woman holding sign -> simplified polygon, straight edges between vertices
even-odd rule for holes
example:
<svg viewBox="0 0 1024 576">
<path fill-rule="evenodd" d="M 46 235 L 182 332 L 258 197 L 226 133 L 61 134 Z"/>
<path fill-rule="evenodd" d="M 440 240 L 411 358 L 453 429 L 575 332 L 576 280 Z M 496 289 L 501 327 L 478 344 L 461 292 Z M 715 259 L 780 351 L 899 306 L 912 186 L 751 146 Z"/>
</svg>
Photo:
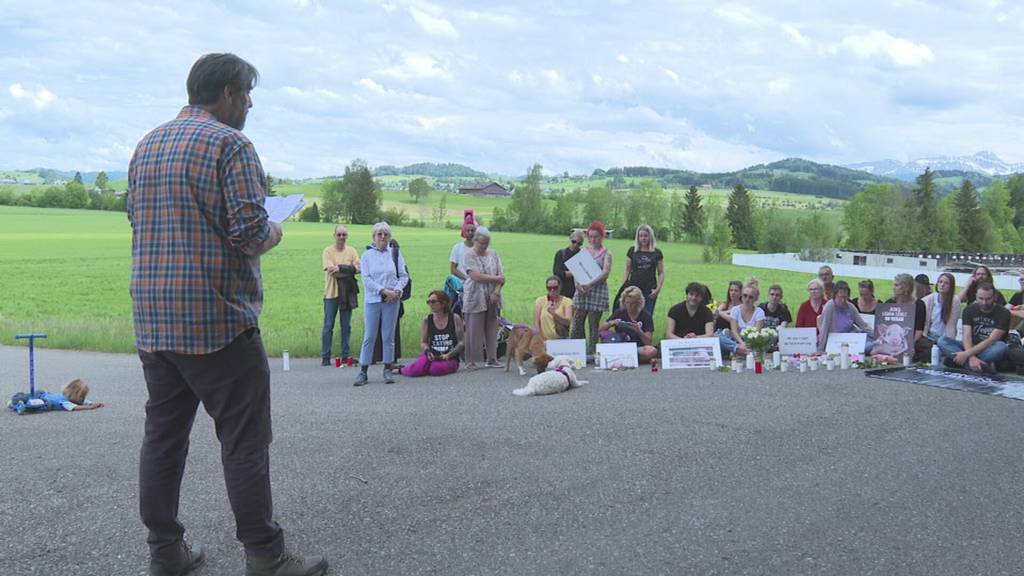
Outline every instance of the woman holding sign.
<svg viewBox="0 0 1024 576">
<path fill-rule="evenodd" d="M 595 353 L 602 313 L 609 309 L 609 295 L 607 281 L 612 265 L 612 255 L 603 245 L 606 231 L 603 222 L 594 220 L 586 232 L 591 246 L 579 254 L 591 258 L 601 271 L 597 276 L 582 284 L 578 276 L 574 276 L 576 283 L 575 311 L 569 337 L 575 339 L 584 338 L 584 323 L 589 324 L 589 335 L 587 339 L 587 353 L 591 354 Z"/>
<path fill-rule="evenodd" d="M 840 280 L 835 283 L 833 290 L 834 299 L 825 303 L 820 318 L 821 324 L 818 337 L 818 352 L 825 352 L 829 334 L 834 333 L 852 333 L 861 332 L 870 334 L 871 329 L 861 317 L 859 312 L 850 300 L 850 288 L 847 282 Z M 870 353 L 871 343 L 867 342 L 865 353 Z"/>
</svg>

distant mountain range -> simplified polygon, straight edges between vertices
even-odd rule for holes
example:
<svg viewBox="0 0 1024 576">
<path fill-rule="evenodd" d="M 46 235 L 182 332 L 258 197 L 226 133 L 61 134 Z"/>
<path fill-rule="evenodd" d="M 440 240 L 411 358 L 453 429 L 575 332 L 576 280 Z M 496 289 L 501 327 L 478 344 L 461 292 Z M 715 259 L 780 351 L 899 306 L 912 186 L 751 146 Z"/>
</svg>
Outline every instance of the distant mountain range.
<svg viewBox="0 0 1024 576">
<path fill-rule="evenodd" d="M 1024 163 L 1018 164 L 1010 164 L 1002 160 L 994 153 L 987 151 L 982 151 L 970 156 L 943 156 L 913 160 L 908 162 L 901 162 L 889 159 L 870 162 L 865 162 L 846 165 L 847 168 L 867 172 L 874 175 L 891 177 L 906 181 L 912 181 L 929 167 L 936 172 L 961 172 L 966 174 L 975 173 L 991 177 L 996 176 L 1004 176 L 1024 172 Z"/>
<path fill-rule="evenodd" d="M 946 193 L 960 187 L 965 179 L 970 179 L 977 187 L 985 187 L 1014 173 L 1024 173 L 1024 164 L 1008 164 L 991 152 L 980 152 L 972 156 L 926 158 L 903 163 L 892 160 L 861 163 L 844 166 L 829 165 L 798 158 L 790 158 L 766 164 L 760 164 L 731 172 L 705 173 L 674 169 L 634 166 L 594 170 L 589 178 L 597 180 L 596 186 L 610 180 L 613 188 L 629 187 L 621 177 L 639 177 L 656 179 L 666 187 L 710 186 L 716 188 L 731 188 L 740 183 L 748 188 L 847 199 L 866 187 L 877 183 L 889 183 L 908 190 L 913 184 L 914 179 L 930 167 L 934 173 L 941 192 Z M 450 184 L 471 180 L 497 179 L 505 182 L 517 179 L 482 172 L 460 164 L 448 163 L 421 163 L 402 167 L 383 165 L 374 169 L 375 176 L 427 176 Z M 71 180 L 76 172 L 38 168 L 24 171 L 0 171 L 0 183 L 47 184 Z M 128 179 L 125 171 L 110 171 L 106 174 L 111 181 Z M 90 183 L 95 180 L 97 172 L 82 172 L 83 182 Z M 565 177 L 552 175 L 552 181 Z"/>
</svg>

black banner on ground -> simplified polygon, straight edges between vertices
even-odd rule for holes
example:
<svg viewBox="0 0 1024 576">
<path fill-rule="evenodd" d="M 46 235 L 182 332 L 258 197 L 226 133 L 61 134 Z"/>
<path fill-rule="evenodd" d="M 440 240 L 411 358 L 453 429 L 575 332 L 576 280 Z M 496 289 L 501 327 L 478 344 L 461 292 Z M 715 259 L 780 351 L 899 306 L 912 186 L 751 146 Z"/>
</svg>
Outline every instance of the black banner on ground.
<svg viewBox="0 0 1024 576">
<path fill-rule="evenodd" d="M 963 391 L 974 392 L 1020 400 L 1024 400 L 1024 379 L 1001 375 L 992 375 L 938 368 L 903 367 L 867 370 L 867 376 L 877 378 Z"/>
</svg>

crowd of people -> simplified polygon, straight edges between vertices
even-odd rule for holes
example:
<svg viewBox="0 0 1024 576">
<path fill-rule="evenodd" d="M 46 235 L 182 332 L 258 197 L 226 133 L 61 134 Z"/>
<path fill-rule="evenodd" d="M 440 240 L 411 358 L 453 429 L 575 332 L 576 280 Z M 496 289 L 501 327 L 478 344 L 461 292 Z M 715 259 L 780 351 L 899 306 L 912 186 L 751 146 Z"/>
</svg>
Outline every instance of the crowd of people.
<svg viewBox="0 0 1024 576">
<path fill-rule="evenodd" d="M 546 340 L 585 339 L 588 356 L 594 354 L 598 342 L 636 342 L 640 364 L 656 359 L 654 306 L 666 282 L 664 255 L 656 245 L 655 231 L 646 224 L 639 226 L 626 253 L 622 285 L 612 299 L 608 283 L 614 256 L 603 244 L 607 233 L 600 220 L 585 229 L 571 232 L 568 246 L 555 252 L 551 275 L 545 279 L 544 293 L 535 299 L 531 327 Z M 792 315 L 780 284 L 771 284 L 763 302 L 759 280 L 729 281 L 720 301 L 715 301 L 709 287 L 696 281 L 687 284 L 683 300 L 669 307 L 662 338 L 718 337 L 723 357 L 752 353 L 742 335 L 745 328 L 815 328 L 818 351 L 824 352 L 831 333 L 867 333 L 864 353 L 871 356 L 875 343 L 873 315 L 881 302 L 870 279 L 858 281 L 856 298 L 848 281 L 836 279 L 830 266 L 824 265 L 807 284 L 807 296 Z M 935 345 L 948 365 L 990 371 L 1002 366 L 1024 364 L 1018 328 L 1024 318 L 1021 291 L 1007 301 L 993 285 L 990 269 L 979 265 L 964 288 L 958 292 L 953 274 L 941 272 L 933 285 L 927 275 L 896 274 L 891 297 L 884 301 L 912 311 L 913 360 L 927 362 Z M 491 233 L 466 210 L 460 240 L 451 249 L 446 290 L 432 291 L 427 301 L 432 312 L 422 321 L 419 357 L 399 371 L 404 376 L 442 375 L 464 370 L 498 366 L 499 346 L 497 341 L 506 277 L 499 254 L 490 247 Z M 324 296 L 323 365 L 330 365 L 333 324 L 341 312 L 341 355 L 348 357 L 351 311 L 356 305 L 354 276 L 363 276 L 366 325 L 355 386 L 367 383 L 373 340 L 383 334 L 383 381 L 393 383 L 395 320 L 408 275 L 385 222 L 374 226 L 374 242 L 359 259 L 345 243 L 347 232 L 342 225 L 335 230 L 335 243 L 324 250 L 324 271 L 327 278 Z M 592 260 L 598 273 L 586 282 L 578 281 L 567 262 L 580 255 Z M 957 339 L 961 319 L 963 337 Z M 1021 287 L 1024 291 L 1024 274 L 1021 270 Z"/>
</svg>

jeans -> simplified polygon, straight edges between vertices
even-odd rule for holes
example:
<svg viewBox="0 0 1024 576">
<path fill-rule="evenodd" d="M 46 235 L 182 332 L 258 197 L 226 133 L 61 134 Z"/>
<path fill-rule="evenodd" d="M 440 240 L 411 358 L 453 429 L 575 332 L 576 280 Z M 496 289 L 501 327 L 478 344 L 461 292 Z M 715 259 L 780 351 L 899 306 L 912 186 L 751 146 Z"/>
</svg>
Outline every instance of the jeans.
<svg viewBox="0 0 1024 576">
<path fill-rule="evenodd" d="M 738 349 L 740 343 L 736 341 L 732 338 L 731 330 L 723 329 L 725 328 L 717 330 L 716 334 L 720 342 L 723 358 L 732 354 Z"/>
<path fill-rule="evenodd" d="M 364 335 L 361 347 L 359 362 L 361 366 L 367 366 L 373 361 L 373 352 L 379 329 L 382 335 L 383 353 L 383 362 L 388 365 L 394 362 L 395 349 L 394 340 L 395 330 L 400 304 L 399 300 L 390 303 L 378 302 L 364 304 Z"/>
<path fill-rule="evenodd" d="M 1003 341 L 996 341 L 981 352 L 977 354 L 978 359 L 986 363 L 994 365 L 1003 359 L 1007 349 L 1007 344 Z M 937 344 L 943 357 L 953 357 L 956 353 L 964 351 L 964 346 L 961 342 L 947 336 L 942 336 Z"/>
<path fill-rule="evenodd" d="M 340 298 L 324 298 L 324 318 L 322 331 L 321 356 L 325 360 L 331 358 L 335 318 L 340 314 L 341 338 L 341 358 L 350 356 L 351 321 L 352 315 L 352 309 L 340 310 Z"/>
<path fill-rule="evenodd" d="M 190 434 L 200 401 L 214 421 L 216 434 L 221 446 L 221 460 L 228 498 L 236 521 L 236 535 L 248 553 L 258 556 L 276 556 L 284 549 L 284 533 L 273 518 L 269 464 L 269 445 L 272 439 L 269 366 L 259 331 L 253 328 L 241 334 L 225 348 L 206 355 L 187 355 L 170 352 L 139 352 L 148 391 L 144 437 L 140 454 L 139 477 L 139 507 L 142 520 L 149 532 L 147 540 L 152 556 L 168 555 L 180 544 L 185 530 L 178 519 L 180 492 L 189 446 Z"/>
</svg>

